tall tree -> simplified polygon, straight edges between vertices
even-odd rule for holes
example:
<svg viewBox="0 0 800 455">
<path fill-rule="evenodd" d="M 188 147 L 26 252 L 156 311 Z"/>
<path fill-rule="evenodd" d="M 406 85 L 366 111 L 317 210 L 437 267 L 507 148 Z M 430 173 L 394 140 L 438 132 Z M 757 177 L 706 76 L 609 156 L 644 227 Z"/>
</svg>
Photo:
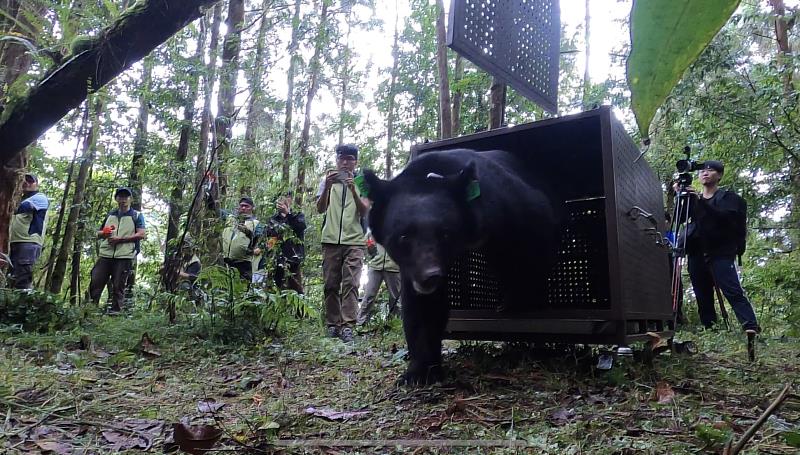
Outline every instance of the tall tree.
<svg viewBox="0 0 800 455">
<path fill-rule="evenodd" d="M 151 57 L 147 57 L 143 60 L 141 82 L 138 87 L 138 95 L 139 109 L 136 124 L 131 165 L 128 182 L 133 194 L 131 208 L 141 212 L 142 195 L 143 189 L 141 175 L 145 162 L 144 163 L 145 154 L 147 150 L 148 134 L 148 126 L 150 110 L 150 96 L 152 80 L 153 60 Z"/>
<path fill-rule="evenodd" d="M 256 152 L 257 138 L 257 130 L 264 122 L 263 114 L 265 94 L 263 76 L 268 63 L 268 54 L 266 48 L 267 32 L 272 24 L 271 18 L 267 13 L 274 0 L 263 0 L 261 8 L 261 18 L 256 40 L 256 48 L 249 76 L 249 89 L 250 95 L 247 108 L 247 116 L 244 139 L 244 152 L 248 161 L 252 162 Z"/>
<path fill-rule="evenodd" d="M 437 16 L 436 23 L 437 45 L 437 60 L 439 83 L 439 105 L 440 113 L 439 117 L 440 129 L 440 138 L 444 139 L 452 137 L 452 117 L 448 71 L 448 61 L 443 0 L 437 0 Z"/>
<path fill-rule="evenodd" d="M 199 89 L 199 70 L 191 71 L 187 83 L 188 87 L 183 106 L 183 118 L 181 126 L 178 146 L 172 168 L 175 172 L 175 184 L 171 191 L 168 206 L 168 222 L 166 240 L 168 246 L 171 240 L 177 238 L 180 227 L 179 221 L 184 209 L 183 204 L 184 192 L 187 182 L 192 181 L 186 178 L 189 170 L 186 161 L 189 154 L 189 143 L 194 130 L 195 108 L 195 102 Z M 200 31 L 194 56 L 192 57 L 190 66 L 194 68 L 201 68 L 206 44 L 206 25 L 207 17 L 203 17 L 200 22 Z M 165 254 L 165 266 L 169 256 Z"/>
<path fill-rule="evenodd" d="M 203 82 L 203 108 L 201 119 L 197 157 L 197 165 L 195 182 L 198 186 L 204 177 L 207 166 L 207 157 L 209 150 L 209 138 L 212 121 L 211 104 L 217 77 L 217 60 L 219 52 L 219 34 L 222 12 L 222 7 L 221 3 L 217 3 L 213 9 L 211 22 L 212 22 L 209 41 L 209 61 L 206 66 L 202 76 Z"/>
<path fill-rule="evenodd" d="M 221 200 L 226 197 L 228 188 L 227 163 L 231 156 L 231 145 L 233 125 L 236 113 L 235 100 L 239 67 L 239 57 L 241 46 L 241 36 L 244 17 L 244 0 L 230 0 L 226 22 L 227 29 L 223 44 L 222 61 L 218 105 L 218 114 L 215 120 L 218 173 L 219 191 Z"/>
<path fill-rule="evenodd" d="M 392 55 L 393 60 L 388 91 L 387 126 L 387 142 L 385 168 L 385 178 L 389 180 L 392 176 L 393 166 L 393 155 L 395 147 L 394 141 L 395 113 L 395 103 L 396 97 L 399 62 L 399 48 L 398 44 L 399 30 L 398 21 L 399 23 L 399 12 L 397 0 L 395 2 L 395 16 Z"/>
<path fill-rule="evenodd" d="M 295 0 L 292 22 L 292 29 L 291 40 L 287 50 L 289 57 L 289 67 L 287 73 L 287 94 L 286 98 L 282 153 L 283 151 L 281 181 L 283 186 L 288 187 L 289 185 L 291 158 L 292 117 L 293 113 L 295 74 L 297 63 L 301 58 L 297 51 L 299 45 L 300 23 L 300 14 L 301 0 Z"/>
<path fill-rule="evenodd" d="M 490 105 L 489 126 L 491 130 L 502 126 L 504 122 L 507 93 L 507 85 L 501 80 L 495 77 L 493 77 L 490 89 Z"/>
<path fill-rule="evenodd" d="M 589 102 L 591 84 L 589 71 L 590 49 L 590 22 L 591 18 L 590 9 L 590 0 L 585 0 L 584 41 L 584 54 L 585 60 L 584 64 L 583 87 L 582 103 L 584 111 L 585 110 L 589 109 Z"/>
<path fill-rule="evenodd" d="M 320 19 L 314 41 L 314 52 L 309 64 L 309 74 L 308 91 L 306 97 L 303 126 L 299 145 L 297 183 L 296 197 L 299 205 L 302 205 L 306 189 L 306 168 L 308 167 L 309 151 L 309 145 L 311 122 L 311 107 L 319 87 L 319 80 L 322 74 L 321 55 L 328 42 L 328 14 L 329 0 L 322 0 L 322 7 L 320 13 Z"/>
<path fill-rule="evenodd" d="M 65 275 L 68 261 L 73 250 L 73 245 L 76 240 L 76 234 L 78 226 L 79 215 L 84 202 L 84 198 L 90 171 L 93 165 L 96 151 L 96 142 L 100 125 L 100 118 L 104 105 L 103 94 L 98 94 L 89 102 L 91 106 L 90 123 L 83 139 L 82 155 L 66 226 L 53 272 L 49 291 L 56 294 L 60 293 Z"/>
<path fill-rule="evenodd" d="M 464 69 L 464 64 L 463 57 L 457 53 L 455 63 L 453 93 L 452 100 L 453 98 L 452 119 L 452 131 L 453 135 L 458 136 L 461 131 L 461 109 L 463 97 L 463 90 L 460 86 L 463 77 Z"/>
<path fill-rule="evenodd" d="M 7 252 L 8 242 L 8 230 L 4 227 L 9 225 L 11 217 L 19 201 L 20 193 L 19 189 L 22 179 L 22 174 L 28 163 L 28 154 L 23 148 L 20 153 L 5 163 L 0 162 L 0 227 L 0 252 Z M 24 81 L 18 79 L 27 72 L 31 64 L 31 55 L 22 43 L 11 40 L 0 41 L 0 101 L 0 111 L 6 116 L 10 96 L 9 90 L 21 91 Z M 36 38 L 38 26 L 32 23 L 30 18 L 35 16 L 33 3 L 17 0 L 1 0 L 0 9 L 3 13 L 0 17 L 0 32 L 4 36 L 14 35 L 32 41 Z"/>
</svg>

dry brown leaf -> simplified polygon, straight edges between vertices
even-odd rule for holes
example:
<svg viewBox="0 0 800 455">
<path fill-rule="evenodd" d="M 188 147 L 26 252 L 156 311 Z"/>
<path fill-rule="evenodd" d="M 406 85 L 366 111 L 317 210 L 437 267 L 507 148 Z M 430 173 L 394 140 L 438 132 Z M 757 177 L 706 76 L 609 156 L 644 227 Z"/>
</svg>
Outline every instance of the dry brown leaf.
<svg viewBox="0 0 800 455">
<path fill-rule="evenodd" d="M 34 443 L 45 453 L 54 453 L 60 455 L 68 455 L 73 453 L 73 447 L 70 445 L 62 442 L 50 440 L 39 440 Z"/>
<path fill-rule="evenodd" d="M 186 425 L 182 423 L 175 423 L 173 426 L 173 433 L 174 441 L 180 449 L 191 454 L 196 455 L 205 454 L 208 450 L 212 448 L 221 437 L 223 433 L 221 429 L 208 425 Z"/>
<path fill-rule="evenodd" d="M 668 383 L 663 381 L 659 381 L 656 385 L 656 397 L 659 404 L 667 404 L 671 402 L 675 397 L 675 393 Z"/>
<path fill-rule="evenodd" d="M 154 341 L 151 338 L 146 331 L 142 336 L 138 346 L 137 347 L 139 351 L 148 356 L 155 357 L 159 357 L 162 355 Z"/>
<path fill-rule="evenodd" d="M 212 398 L 202 400 L 198 402 L 197 407 L 198 411 L 202 413 L 213 413 L 224 407 L 226 403 L 222 402 L 218 402 Z"/>
</svg>

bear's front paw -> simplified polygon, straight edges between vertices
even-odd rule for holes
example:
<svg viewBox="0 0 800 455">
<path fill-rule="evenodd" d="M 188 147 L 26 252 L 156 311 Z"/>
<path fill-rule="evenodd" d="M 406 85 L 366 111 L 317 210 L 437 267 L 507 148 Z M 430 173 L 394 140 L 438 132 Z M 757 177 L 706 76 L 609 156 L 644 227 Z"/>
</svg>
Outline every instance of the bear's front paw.
<svg viewBox="0 0 800 455">
<path fill-rule="evenodd" d="M 441 382 L 443 378 L 443 373 L 441 365 L 435 365 L 419 366 L 414 368 L 410 367 L 406 371 L 397 382 L 401 385 L 427 385 Z"/>
</svg>

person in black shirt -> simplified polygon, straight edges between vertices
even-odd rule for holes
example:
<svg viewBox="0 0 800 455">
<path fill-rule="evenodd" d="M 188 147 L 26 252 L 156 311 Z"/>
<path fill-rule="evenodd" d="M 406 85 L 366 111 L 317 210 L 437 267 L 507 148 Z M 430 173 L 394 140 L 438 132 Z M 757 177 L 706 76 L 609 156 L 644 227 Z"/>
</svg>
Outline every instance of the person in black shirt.
<svg viewBox="0 0 800 455">
<path fill-rule="evenodd" d="M 689 195 L 689 218 L 687 228 L 686 250 L 688 261 L 688 269 L 693 289 L 697 300 L 700 319 L 704 327 L 711 328 L 717 321 L 714 298 L 714 285 L 718 287 L 729 302 L 739 322 L 746 331 L 758 333 L 760 329 L 752 305 L 745 295 L 739 280 L 734 259 L 743 252 L 743 243 L 746 232 L 746 204 L 740 196 L 730 191 L 719 188 L 719 184 L 724 172 L 724 166 L 721 161 L 705 161 L 699 173 L 699 179 L 703 187 L 701 194 L 691 187 L 685 188 Z"/>
<path fill-rule="evenodd" d="M 267 247 L 274 259 L 274 281 L 277 289 L 293 289 L 299 294 L 304 294 L 302 281 L 301 266 L 305 256 L 304 241 L 304 233 L 306 229 L 306 221 L 302 211 L 292 211 L 293 194 L 290 190 L 277 199 L 276 212 L 270 219 L 266 227 Z"/>
</svg>

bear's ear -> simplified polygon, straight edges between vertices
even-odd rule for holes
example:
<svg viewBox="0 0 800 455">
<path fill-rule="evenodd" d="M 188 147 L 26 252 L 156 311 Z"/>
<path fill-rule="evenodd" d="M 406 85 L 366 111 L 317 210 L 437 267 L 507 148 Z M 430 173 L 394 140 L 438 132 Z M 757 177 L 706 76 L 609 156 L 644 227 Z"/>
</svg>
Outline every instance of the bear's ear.
<svg viewBox="0 0 800 455">
<path fill-rule="evenodd" d="M 478 182 L 478 176 L 475 161 L 471 159 L 459 172 L 456 177 L 456 189 L 459 194 L 463 195 L 466 201 L 472 201 L 480 196 L 480 188 Z"/>
<path fill-rule="evenodd" d="M 366 169 L 363 171 L 364 175 L 364 180 L 366 184 L 367 189 L 367 193 L 366 197 L 374 202 L 377 199 L 381 197 L 385 189 L 387 182 L 377 177 L 373 171 L 369 169 Z"/>
</svg>

